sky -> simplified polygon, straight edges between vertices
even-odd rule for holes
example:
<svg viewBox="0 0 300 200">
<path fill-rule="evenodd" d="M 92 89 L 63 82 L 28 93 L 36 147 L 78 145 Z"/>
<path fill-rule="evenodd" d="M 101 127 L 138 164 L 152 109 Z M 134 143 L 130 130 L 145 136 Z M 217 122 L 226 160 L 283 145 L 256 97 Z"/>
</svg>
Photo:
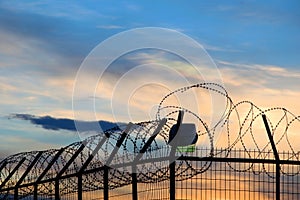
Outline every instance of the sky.
<svg viewBox="0 0 300 200">
<path fill-rule="evenodd" d="M 62 127 L 58 124 L 49 126 L 49 120 L 72 120 L 76 115 L 73 110 L 74 88 L 78 71 L 86 59 L 98 45 L 119 33 L 137 28 L 156 27 L 175 30 L 191 38 L 203 46 L 217 68 L 221 79 L 226 89 L 235 101 L 250 100 L 260 107 L 285 107 L 293 113 L 299 113 L 300 103 L 299 99 L 300 95 L 300 4 L 298 0 L 280 1 L 276 0 L 272 1 L 179 1 L 120 1 L 116 2 L 91 0 L 83 1 L 52 1 L 48 0 L 32 1 L 11 0 L 0 2 L 0 158 L 17 152 L 38 149 L 56 148 L 81 139 L 71 127 Z M 92 119 L 113 122 L 121 122 L 149 120 L 155 112 L 155 103 L 177 85 L 176 81 L 165 75 L 174 69 L 190 76 L 189 67 L 185 60 L 162 50 L 146 50 L 129 52 L 114 61 L 100 82 L 104 88 L 96 88 L 96 115 L 81 108 L 79 120 L 86 121 Z M 111 91 L 122 91 L 148 78 L 140 73 L 148 69 L 152 81 L 162 81 L 165 87 L 152 85 L 145 85 L 126 101 L 127 106 L 124 112 L 131 112 L 131 118 L 112 117 L 112 104 L 116 113 L 124 108 L 122 100 L 125 94 Z M 81 92 L 92 88 L 89 81 L 94 72 L 85 73 L 86 82 L 82 83 Z M 162 72 L 160 65 L 171 66 L 166 73 L 157 76 L 153 75 L 154 71 Z M 206 80 L 214 80 L 214 74 L 210 74 L 209 66 L 203 74 Z M 134 69 L 137 76 L 125 76 L 126 73 Z M 126 87 L 121 87 L 120 80 L 125 81 L 122 77 L 127 77 Z M 148 65 L 140 72 L 134 66 Z M 161 42 L 167 38 L 160 37 Z M 136 41 L 132 38 L 128 43 Z M 121 48 L 122 45 L 111 48 Z M 150 63 L 156 63 L 153 68 Z M 86 99 L 92 98 L 86 95 Z"/>
</svg>

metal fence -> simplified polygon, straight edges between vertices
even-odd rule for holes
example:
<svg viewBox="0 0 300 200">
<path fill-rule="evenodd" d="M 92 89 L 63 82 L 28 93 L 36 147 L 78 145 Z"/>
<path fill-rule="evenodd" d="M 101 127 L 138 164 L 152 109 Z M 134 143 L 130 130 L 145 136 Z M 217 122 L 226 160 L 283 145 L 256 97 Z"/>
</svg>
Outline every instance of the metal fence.
<svg viewBox="0 0 300 200">
<path fill-rule="evenodd" d="M 300 199 L 300 153 L 297 133 L 300 118 L 282 108 L 277 108 L 262 110 L 250 102 L 245 101 L 234 104 L 227 94 L 215 84 L 208 84 L 204 83 L 183 88 L 169 94 L 160 102 L 157 120 L 128 125 L 127 127 L 118 127 L 87 138 L 60 149 L 26 152 L 10 156 L 0 162 L 0 199 L 60 199 L 64 200 L 73 199 L 101 199 L 105 200 L 112 199 L 147 199 L 151 200 L 166 199 L 170 200 L 207 199 L 223 200 L 248 199 L 263 200 L 276 199 Z M 176 106 L 163 105 L 167 98 L 177 92 L 181 93 L 194 88 L 199 88 L 212 91 L 223 96 L 227 99 L 228 109 L 222 116 L 221 120 L 210 126 L 205 123 L 203 119 L 186 109 Z M 183 111 L 197 120 L 196 133 L 200 140 L 193 146 L 184 148 L 170 144 L 170 134 L 175 127 L 177 133 L 181 124 Z M 225 146 L 217 145 L 216 134 L 220 129 L 224 130 L 220 139 Z M 239 108 L 243 105 L 247 105 L 249 109 L 245 115 L 237 114 Z M 163 116 L 162 120 L 160 111 L 166 109 L 174 109 Z M 277 112 L 275 121 L 270 118 L 272 112 Z M 232 128 L 232 123 L 236 121 L 238 125 Z M 288 135 L 288 130 L 297 130 Z"/>
<path fill-rule="evenodd" d="M 57 174 L 53 174 L 42 180 L 34 179 L 30 181 L 29 177 L 20 185 L 16 179 L 5 182 L 5 186 L 1 188 L 1 198 L 4 199 L 150 199 L 245 199 L 276 199 L 277 192 L 280 196 L 279 199 L 300 199 L 300 162 L 288 159 L 294 155 L 288 152 L 283 152 L 279 154 L 287 160 L 280 160 L 280 177 L 276 179 L 276 166 L 277 162 L 274 157 L 270 152 L 263 152 L 251 151 L 246 153 L 244 150 L 231 150 L 230 153 L 223 149 L 214 150 L 214 154 L 219 156 L 209 157 L 205 157 L 210 153 L 210 149 L 197 149 L 192 153 L 190 152 L 180 156 L 175 162 L 174 170 L 168 166 L 163 167 L 157 170 L 134 174 L 124 171 L 124 167 L 128 166 L 132 167 L 130 162 L 126 163 L 120 168 L 106 168 L 102 166 L 88 169 L 81 174 L 71 169 L 68 173 L 57 178 Z M 143 160 L 139 163 L 144 167 L 159 166 L 163 159 L 167 162 L 169 161 L 168 156 L 155 161 L 155 159 Z M 26 161 L 22 159 L 11 168 L 10 174 L 10 179 L 17 176 L 22 177 L 22 174 L 13 174 L 20 165 L 20 164 Z M 172 186 L 176 196 L 171 197 Z M 277 181 L 279 181 L 280 189 L 276 189 Z M 41 155 L 37 152 L 34 158 L 38 158 Z M 175 178 L 175 183 L 170 181 Z M 258 159 L 258 157 L 264 157 L 264 159 Z M 36 159 L 31 162 L 33 164 Z M 23 174 L 27 174 L 25 170 Z"/>
</svg>

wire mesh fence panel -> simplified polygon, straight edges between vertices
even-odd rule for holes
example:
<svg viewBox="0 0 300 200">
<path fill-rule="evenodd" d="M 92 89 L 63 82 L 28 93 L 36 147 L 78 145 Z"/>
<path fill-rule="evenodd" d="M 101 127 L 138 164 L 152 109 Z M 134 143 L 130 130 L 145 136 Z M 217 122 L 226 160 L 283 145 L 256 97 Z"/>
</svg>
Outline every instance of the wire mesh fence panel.
<svg viewBox="0 0 300 200">
<path fill-rule="evenodd" d="M 176 199 L 220 199 L 224 200 L 239 199 L 243 199 L 247 200 L 254 199 L 262 199 L 266 200 L 271 199 L 275 199 L 275 179 L 271 178 L 265 174 L 254 174 L 252 170 L 242 171 L 238 171 L 234 170 L 225 162 L 212 162 L 210 168 L 203 172 L 197 174 L 190 178 L 183 180 L 178 180 L 176 186 Z M 198 161 L 193 161 L 193 166 L 197 167 L 197 164 L 201 163 Z M 234 166 L 239 167 L 236 165 L 244 165 L 244 163 L 235 163 Z"/>
<path fill-rule="evenodd" d="M 78 178 L 76 177 L 70 177 L 72 178 L 61 179 L 59 182 L 59 198 L 66 200 L 68 200 L 77 199 L 78 187 L 77 187 L 78 182 Z"/>
<path fill-rule="evenodd" d="M 154 200 L 165 199 L 169 199 L 169 186 L 170 184 L 168 180 L 164 180 L 166 181 L 158 181 L 151 183 L 139 183 L 138 186 L 138 199 L 145 199 Z"/>
<path fill-rule="evenodd" d="M 55 199 L 55 183 L 54 181 L 50 181 L 45 183 L 39 184 L 38 183 L 37 190 L 37 199 Z"/>
<path fill-rule="evenodd" d="M 199 148 L 192 152 L 184 153 L 175 161 L 175 199 L 185 200 L 192 199 L 204 199 L 227 200 L 239 199 L 248 200 L 252 199 L 259 200 L 267 200 L 276 199 L 277 188 L 276 185 L 278 181 L 280 186 L 280 200 L 292 199 L 293 200 L 300 199 L 300 165 L 299 161 L 289 158 L 295 157 L 295 153 L 291 152 L 279 152 L 281 158 L 279 181 L 276 177 L 276 162 L 272 154 L 269 151 L 263 152 L 252 150 L 247 151 L 238 149 L 225 150 L 221 149 L 214 149 L 213 156 L 208 156 L 211 149 Z M 26 200 L 33 199 L 57 199 L 68 200 L 79 199 L 79 190 L 83 191 L 81 199 L 116 199 L 114 200 L 138 199 L 152 200 L 161 199 L 171 199 L 170 193 L 171 189 L 171 174 L 168 157 L 163 157 L 156 161 L 144 159 L 136 166 L 137 186 L 136 195 L 134 195 L 132 175 L 131 171 L 123 171 L 121 170 L 132 168 L 131 164 L 127 162 L 128 168 L 121 165 L 116 168 L 110 168 L 108 171 L 108 196 L 105 198 L 104 191 L 105 187 L 104 176 L 104 170 L 100 167 L 82 174 L 74 173 L 69 173 L 67 178 L 64 176 L 57 180 L 53 176 L 38 183 L 34 183 L 26 182 L 27 185 L 20 185 L 17 187 L 10 187 L 10 184 L 0 191 L 0 199 L 16 199 L 15 195 L 17 194 L 17 199 L 22 199 Z M 82 184 L 80 189 L 79 176 L 82 176 Z M 59 194 L 56 194 L 57 187 L 57 183 Z"/>
<path fill-rule="evenodd" d="M 96 190 L 94 191 L 88 191 L 83 193 L 83 199 L 96 200 L 102 200 L 104 199 L 103 194 L 103 190 Z"/>
<path fill-rule="evenodd" d="M 299 165 L 282 165 L 281 168 L 283 174 L 281 177 L 281 192 L 280 190 L 281 195 L 281 199 L 294 199 L 292 200 L 300 199 L 300 177 L 299 173 L 300 167 Z"/>
<path fill-rule="evenodd" d="M 109 199 L 114 200 L 118 200 L 122 199 L 127 200 L 132 199 L 132 194 L 131 185 L 126 185 L 128 186 L 124 186 L 117 188 L 111 189 L 109 192 Z"/>
</svg>

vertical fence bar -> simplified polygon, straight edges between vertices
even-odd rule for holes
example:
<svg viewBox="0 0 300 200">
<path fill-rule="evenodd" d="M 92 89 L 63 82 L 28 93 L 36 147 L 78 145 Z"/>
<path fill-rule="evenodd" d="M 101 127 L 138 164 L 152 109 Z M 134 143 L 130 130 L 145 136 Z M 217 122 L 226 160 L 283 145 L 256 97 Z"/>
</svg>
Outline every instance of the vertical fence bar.
<svg viewBox="0 0 300 200">
<path fill-rule="evenodd" d="M 18 187 L 15 187 L 14 192 L 14 200 L 18 200 Z"/>
<path fill-rule="evenodd" d="M 106 165 L 103 170 L 104 170 L 103 184 L 104 186 L 103 185 L 104 189 L 103 187 L 104 191 L 103 191 L 104 193 L 104 200 L 108 200 L 109 198 L 109 188 L 108 184 L 109 184 L 108 176 L 109 172 L 109 169 Z"/>
<path fill-rule="evenodd" d="M 150 137 L 146 142 L 144 146 L 143 146 L 139 152 L 139 154 L 134 158 L 132 168 L 132 198 L 133 200 L 137 200 L 138 198 L 138 194 L 137 196 L 138 191 L 137 184 L 137 165 L 138 161 L 139 161 L 155 139 L 156 137 L 159 133 L 164 125 L 166 124 L 167 120 L 166 118 L 163 118 L 159 123 L 158 125 L 151 136 Z"/>
<path fill-rule="evenodd" d="M 169 173 L 170 178 L 169 176 L 170 186 L 169 184 L 170 188 L 170 200 L 175 200 L 176 198 L 176 173 L 175 175 L 176 171 L 176 159 L 174 159 L 175 157 L 176 151 L 176 147 L 174 147 L 172 146 L 170 154 L 169 172 L 170 174 Z"/>
<path fill-rule="evenodd" d="M 82 190 L 83 192 L 82 185 L 83 187 L 82 183 L 83 179 L 82 181 L 82 173 L 79 173 L 78 178 L 78 184 L 77 182 L 78 190 L 78 200 L 82 200 Z"/>
<path fill-rule="evenodd" d="M 276 165 L 276 200 L 280 200 L 280 168 L 281 170 L 279 162 L 277 160 Z"/>
<path fill-rule="evenodd" d="M 109 198 L 109 179 L 108 174 L 109 176 L 109 171 L 110 167 L 109 166 L 114 158 L 116 154 L 120 148 L 123 142 L 126 138 L 129 132 L 133 125 L 134 124 L 130 122 L 127 126 L 125 130 L 122 132 L 121 136 L 118 140 L 116 144 L 116 146 L 113 150 L 106 162 L 105 166 L 104 167 L 104 175 L 103 180 L 104 188 L 103 186 L 104 192 L 104 200 L 108 200 Z M 109 136 L 110 135 L 107 135 L 107 139 Z"/>
<path fill-rule="evenodd" d="M 271 131 L 269 127 L 267 119 L 265 114 L 262 115 L 262 116 L 267 133 L 271 144 L 274 155 L 276 162 L 276 200 L 280 200 L 280 160 L 276 147 Z"/>
<path fill-rule="evenodd" d="M 169 190 L 170 196 L 170 200 L 175 200 L 176 198 L 176 159 L 175 157 L 176 151 L 178 144 L 174 144 L 172 145 L 171 145 L 171 149 L 169 161 L 169 177 L 170 181 L 169 185 L 170 189 Z M 178 132 L 183 120 L 184 113 L 181 109 L 178 114 L 177 121 L 178 122 L 174 125 L 172 127 L 169 134 L 169 142 L 167 143 L 171 144 L 174 138 L 175 138 Z"/>
<path fill-rule="evenodd" d="M 56 179 L 55 182 L 55 200 L 60 200 L 60 196 L 59 185 L 59 179 Z"/>
<path fill-rule="evenodd" d="M 82 166 L 81 167 L 78 173 L 78 178 L 77 176 L 78 184 L 78 200 L 82 200 L 82 175 L 88 166 L 94 158 L 94 157 L 98 152 L 102 146 L 107 140 L 110 136 L 111 135 L 106 134 L 105 135 L 99 142 L 93 151 L 89 156 Z"/>
<path fill-rule="evenodd" d="M 61 148 L 55 155 L 47 166 L 40 175 L 37 179 L 34 184 L 34 193 L 33 198 L 34 200 L 38 200 L 38 185 L 39 183 L 44 177 L 51 168 L 55 162 L 56 162 L 60 155 L 64 152 L 64 148 Z"/>
<path fill-rule="evenodd" d="M 175 175 L 176 161 L 175 161 L 171 163 L 169 167 L 170 169 L 170 200 L 175 200 L 176 196 L 176 179 Z"/>
<path fill-rule="evenodd" d="M 75 160 L 80 153 L 82 152 L 85 147 L 86 144 L 84 140 L 82 143 L 81 141 L 81 145 L 72 156 L 68 161 L 58 173 L 55 178 L 55 199 L 58 200 L 60 199 L 59 185 L 59 181 L 61 177 L 69 167 Z"/>
<path fill-rule="evenodd" d="M 104 136 L 99 142 L 93 151 L 89 156 L 86 161 L 85 161 L 81 167 L 78 172 L 77 179 L 78 182 L 77 183 L 78 190 L 77 195 L 78 200 L 82 200 L 82 180 L 83 182 L 82 177 L 83 173 L 87 167 L 93 159 L 96 154 L 97 154 L 99 150 L 108 138 L 109 136 L 108 137 Z"/>
<path fill-rule="evenodd" d="M 137 192 L 138 194 L 137 183 L 137 177 L 136 166 L 132 166 L 132 200 L 138 200 L 138 196 Z"/>
<path fill-rule="evenodd" d="M 34 184 L 34 189 L 33 200 L 38 200 L 38 184 Z"/>
</svg>

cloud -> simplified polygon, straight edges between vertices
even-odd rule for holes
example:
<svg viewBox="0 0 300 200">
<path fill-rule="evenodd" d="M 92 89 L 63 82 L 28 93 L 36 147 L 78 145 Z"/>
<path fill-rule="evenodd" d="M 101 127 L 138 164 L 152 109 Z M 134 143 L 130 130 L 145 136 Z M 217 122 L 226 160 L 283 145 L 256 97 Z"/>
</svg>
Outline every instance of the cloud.
<svg viewBox="0 0 300 200">
<path fill-rule="evenodd" d="M 152 50 L 138 51 L 127 54 L 113 62 L 99 80 L 95 93 L 97 97 L 95 100 L 96 104 L 97 113 L 104 113 L 98 110 L 106 106 L 108 113 L 114 112 L 114 117 L 122 117 L 116 121 L 129 121 L 126 117 L 130 116 L 130 120 L 137 121 L 153 119 L 153 114 L 155 114 L 155 108 L 166 94 L 174 90 L 194 83 L 203 82 L 204 74 L 207 81 L 212 81 L 218 79 L 218 74 L 216 75 L 211 67 L 212 64 L 203 65 L 198 68 L 199 72 L 190 64 L 180 57 L 164 51 Z M 82 99 L 90 100 L 91 96 L 85 92 L 90 91 L 86 88 L 91 87 L 88 76 L 82 80 L 82 88 L 80 94 Z M 188 98 L 185 98 L 185 104 L 190 106 L 196 104 L 191 104 Z M 110 116 L 109 120 L 113 119 Z"/>
<path fill-rule="evenodd" d="M 13 114 L 9 117 L 12 118 L 30 121 L 32 124 L 42 126 L 42 128 L 49 130 L 53 130 L 58 131 L 60 130 L 77 131 L 75 123 L 73 119 L 61 118 L 56 118 L 49 116 L 38 116 L 27 114 Z M 97 122 L 104 131 L 113 128 L 117 126 L 117 123 L 106 121 L 101 120 Z M 85 130 L 87 131 L 98 131 L 93 128 L 95 122 L 82 121 L 78 121 L 78 122 L 85 127 L 90 128 Z"/>
<path fill-rule="evenodd" d="M 300 97 L 300 91 L 299 87 L 300 81 L 300 71 L 295 69 L 290 69 L 279 66 L 271 65 L 249 64 L 245 64 L 233 63 L 222 61 L 217 61 L 218 65 L 223 78 L 225 83 L 228 88 L 229 92 L 240 97 L 244 96 L 244 98 L 248 98 L 251 94 L 252 101 L 260 101 L 262 96 L 267 96 L 269 95 L 277 98 L 281 98 L 283 96 L 295 96 Z M 273 103 L 281 103 L 274 99 Z M 286 100 L 290 100 L 287 97 Z M 284 103 L 285 101 L 281 102 Z"/>
<path fill-rule="evenodd" d="M 296 22 L 298 24 L 295 19 L 298 17 L 293 16 L 293 10 L 299 5 L 296 2 L 294 6 L 293 3 L 284 5 L 280 2 L 274 2 L 270 8 L 269 2 L 258 2 L 252 1 L 248 2 L 244 1 L 234 5 L 232 4 L 222 5 L 222 4 L 214 6 L 211 10 L 214 11 L 224 13 L 231 13 L 231 16 L 235 17 L 235 19 L 241 21 L 245 23 L 251 23 L 255 22 L 257 23 L 272 24 Z"/>
<path fill-rule="evenodd" d="M 139 5 L 132 4 L 128 4 L 126 5 L 125 5 L 128 10 L 133 11 L 138 11 L 142 10 L 142 7 Z"/>
<path fill-rule="evenodd" d="M 98 27 L 96 28 L 105 29 L 123 29 L 124 27 L 123 26 L 115 25 L 100 25 L 95 27 Z"/>
<path fill-rule="evenodd" d="M 281 66 L 272 65 L 254 64 L 233 63 L 226 61 L 217 61 L 218 70 L 212 70 L 210 66 L 204 64 L 200 67 L 202 78 L 195 73 L 189 64 L 175 56 L 162 51 L 156 51 L 150 50 L 142 52 L 137 51 L 126 55 L 112 63 L 103 75 L 95 92 L 96 98 L 95 100 L 97 113 L 103 113 L 110 114 L 114 108 L 114 116 L 106 119 L 112 121 L 120 121 L 120 120 L 113 120 L 115 116 L 119 117 L 124 116 L 121 121 L 128 121 L 125 116 L 131 115 L 131 119 L 135 121 L 146 120 L 153 116 L 149 113 L 153 112 L 153 106 L 157 105 L 164 95 L 173 90 L 191 84 L 180 80 L 177 72 L 182 75 L 197 83 L 205 81 L 212 82 L 221 81 L 217 79 L 219 75 L 214 72 L 219 71 L 222 81 L 225 85 L 228 92 L 235 102 L 246 100 L 252 101 L 260 107 L 265 108 L 280 106 L 285 107 L 295 113 L 300 106 L 299 101 L 300 91 L 299 87 L 300 81 L 300 72 L 296 70 L 285 68 Z M 90 85 L 88 76 L 82 84 L 86 84 L 82 90 L 83 98 L 89 98 L 91 102 L 90 96 L 84 93 Z M 205 108 L 211 108 L 207 103 Z"/>
<path fill-rule="evenodd" d="M 56 63 L 56 67 L 49 68 L 48 71 L 59 68 L 64 69 L 76 66 L 78 67 L 83 58 L 90 50 L 95 45 L 91 35 L 99 33 L 96 29 L 92 29 L 85 23 L 74 23 L 74 20 L 32 12 L 25 10 L 8 9 L 0 4 L 0 28 L 1 26 L 0 36 L 2 40 L 0 50 L 6 53 L 5 57 L 10 56 L 14 57 L 8 57 L 16 62 L 13 63 L 21 64 L 17 61 L 29 62 L 30 61 L 36 63 L 41 60 L 44 60 L 43 67 Z M 89 33 L 89 37 L 84 37 L 88 35 Z"/>
<path fill-rule="evenodd" d="M 102 13 L 90 8 L 81 2 L 72 2 L 74 3 L 70 4 L 67 2 L 61 1 L 54 4 L 52 4 L 52 2 L 48 0 L 41 0 L 37 2 L 25 1 L 17 1 L 19 2 L 14 1 L 13 3 L 9 2 L 1 2 L 1 6 L 8 10 L 11 10 L 19 12 L 28 12 L 38 14 L 43 16 L 47 16 L 59 18 L 64 18 L 74 20 L 82 20 L 82 17 L 101 18 L 106 18 L 111 17 L 103 14 Z"/>
<path fill-rule="evenodd" d="M 203 44 L 204 49 L 209 51 L 224 52 L 230 52 L 235 53 L 242 52 L 242 50 L 235 49 L 228 47 L 223 47 L 209 44 L 201 42 L 202 46 Z"/>
</svg>

